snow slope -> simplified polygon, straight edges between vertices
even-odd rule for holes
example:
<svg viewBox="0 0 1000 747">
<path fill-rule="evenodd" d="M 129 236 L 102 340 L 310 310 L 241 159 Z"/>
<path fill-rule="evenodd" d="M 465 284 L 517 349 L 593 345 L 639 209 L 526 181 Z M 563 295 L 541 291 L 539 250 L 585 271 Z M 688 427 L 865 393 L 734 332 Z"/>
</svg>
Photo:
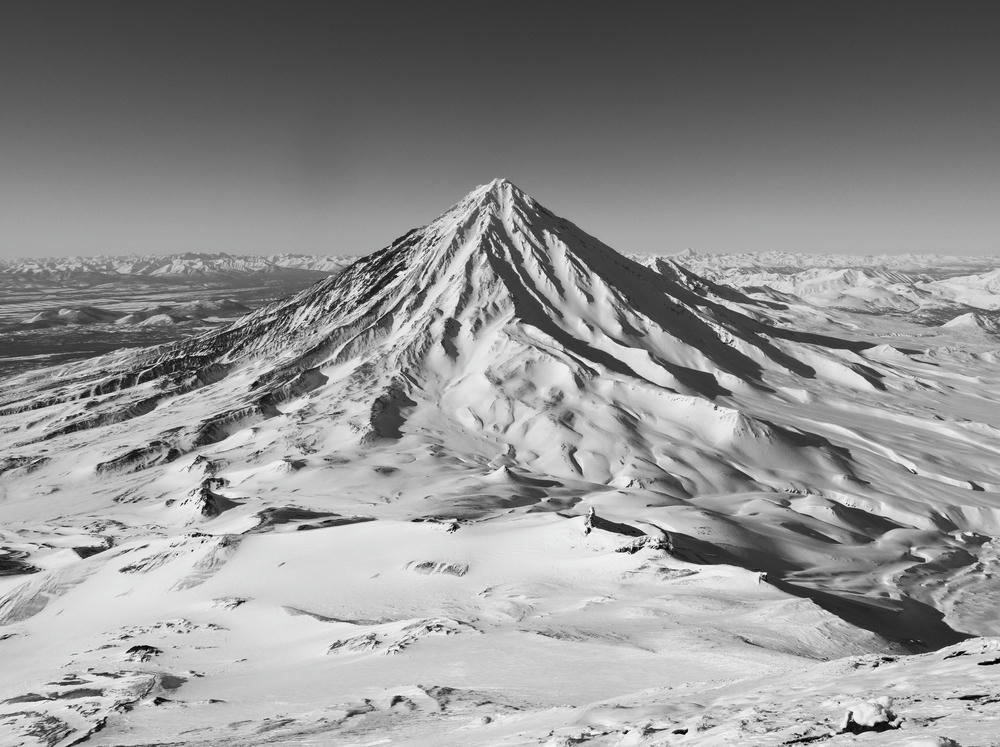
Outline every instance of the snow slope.
<svg viewBox="0 0 1000 747">
<path fill-rule="evenodd" d="M 989 653 L 996 643 L 968 637 L 996 635 L 997 485 L 995 434 L 1000 426 L 994 355 L 986 350 L 907 349 L 863 336 L 800 331 L 793 306 L 707 280 L 673 261 L 649 267 L 618 254 L 502 179 L 476 189 L 437 219 L 296 295 L 193 339 L 23 374 L 7 381 L 0 397 L 0 569 L 0 648 L 9 674 L 0 681 L 0 728 L 25 743 L 65 745 L 88 735 L 92 744 L 363 743 L 385 738 L 423 744 L 628 743 L 775 744 L 829 734 L 856 695 L 858 719 L 895 725 L 869 735 L 871 744 L 925 735 L 935 722 L 916 704 L 926 675 L 976 689 L 990 665 L 943 645 Z M 958 701 L 945 722 L 951 737 L 995 717 L 994 701 L 985 696 Z M 881 668 L 881 655 L 894 664 L 867 679 L 847 676 L 859 667 Z M 934 688 L 934 709 L 951 697 L 943 680 Z M 814 698 L 789 695 L 792 680 Z M 887 693 L 903 704 L 868 703 Z"/>
</svg>

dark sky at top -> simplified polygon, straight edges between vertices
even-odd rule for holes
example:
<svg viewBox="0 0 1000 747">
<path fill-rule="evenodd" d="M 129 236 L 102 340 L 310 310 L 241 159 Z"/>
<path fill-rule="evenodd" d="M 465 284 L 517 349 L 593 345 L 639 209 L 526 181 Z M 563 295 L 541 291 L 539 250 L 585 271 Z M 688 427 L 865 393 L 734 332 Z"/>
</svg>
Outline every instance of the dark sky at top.
<svg viewBox="0 0 1000 747">
<path fill-rule="evenodd" d="M 365 253 L 430 220 L 478 184 L 505 175 L 551 208 L 621 251 L 751 251 L 1000 253 L 1000 24 L 994 3 L 952 2 L 516 2 L 512 0 L 445 2 L 239 2 L 27 0 L 0 4 L 0 256 L 177 251 Z"/>
</svg>

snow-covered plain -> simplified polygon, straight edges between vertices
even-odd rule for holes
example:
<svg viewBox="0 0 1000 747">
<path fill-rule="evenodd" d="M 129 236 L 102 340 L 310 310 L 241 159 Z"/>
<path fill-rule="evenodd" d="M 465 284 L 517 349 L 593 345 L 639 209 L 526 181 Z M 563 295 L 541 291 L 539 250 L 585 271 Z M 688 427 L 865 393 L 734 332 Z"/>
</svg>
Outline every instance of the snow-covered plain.
<svg viewBox="0 0 1000 747">
<path fill-rule="evenodd" d="M 0 742 L 14 744 L 553 744 L 785 744 L 984 745 L 1000 743 L 1000 585 L 1000 445 L 1000 387 L 990 281 L 943 284 L 990 270 L 956 259 L 944 270 L 869 264 L 850 277 L 837 266 L 777 270 L 691 257 L 629 259 L 551 213 L 508 181 L 496 180 L 471 193 L 439 218 L 294 296 L 187 340 L 26 373 L 2 382 L 0 419 Z M 950 318 L 916 318 L 897 296 Z M 732 279 L 768 273 L 784 276 L 786 285 Z"/>
</svg>

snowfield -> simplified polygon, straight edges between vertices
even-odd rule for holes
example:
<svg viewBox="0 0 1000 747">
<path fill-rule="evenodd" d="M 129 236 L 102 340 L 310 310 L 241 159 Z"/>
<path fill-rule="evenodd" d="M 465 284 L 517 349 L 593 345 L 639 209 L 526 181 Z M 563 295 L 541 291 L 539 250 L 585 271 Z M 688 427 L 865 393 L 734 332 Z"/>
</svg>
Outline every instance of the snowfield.
<svg viewBox="0 0 1000 747">
<path fill-rule="evenodd" d="M 986 260 L 903 258 L 844 267 L 835 259 L 672 256 L 630 259 L 556 215 L 504 179 L 471 192 L 439 218 L 294 295 L 180 341 L 76 361 L 7 378 L 0 393 L 0 743 L 26 745 L 572 745 L 1000 745 L 1000 443 L 996 281 Z M 147 272 L 202 272 L 191 257 Z M 174 313 L 152 308 L 144 324 Z"/>
</svg>

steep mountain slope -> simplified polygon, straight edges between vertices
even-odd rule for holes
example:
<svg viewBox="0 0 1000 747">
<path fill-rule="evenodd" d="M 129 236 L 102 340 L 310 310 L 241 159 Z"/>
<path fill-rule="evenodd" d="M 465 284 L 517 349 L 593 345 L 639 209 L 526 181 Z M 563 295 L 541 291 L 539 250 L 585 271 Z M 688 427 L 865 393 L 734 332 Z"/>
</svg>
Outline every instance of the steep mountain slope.
<svg viewBox="0 0 1000 747">
<path fill-rule="evenodd" d="M 0 568 L 0 615 L 2 656 L 19 678 L 0 694 L 0 722 L 17 734 L 60 734 L 58 745 L 105 726 L 108 743 L 225 739 L 228 722 L 249 745 L 319 734 L 352 740 L 390 728 L 427 730 L 429 707 L 454 731 L 445 743 L 496 742 L 496 732 L 463 733 L 465 721 L 513 717 L 515 731 L 533 733 L 536 709 L 579 706 L 646 688 L 775 675 L 842 655 L 935 649 L 973 634 L 1000 634 L 992 612 L 1000 519 L 995 438 L 1000 418 L 993 358 L 969 356 L 960 372 L 940 359 L 873 343 L 798 332 L 786 326 L 782 302 L 755 299 L 668 262 L 651 268 L 626 259 L 502 179 L 476 189 L 439 218 L 312 287 L 194 339 L 25 374 L 7 381 L 0 397 Z M 282 691 L 284 714 L 270 705 L 272 685 Z"/>
</svg>

